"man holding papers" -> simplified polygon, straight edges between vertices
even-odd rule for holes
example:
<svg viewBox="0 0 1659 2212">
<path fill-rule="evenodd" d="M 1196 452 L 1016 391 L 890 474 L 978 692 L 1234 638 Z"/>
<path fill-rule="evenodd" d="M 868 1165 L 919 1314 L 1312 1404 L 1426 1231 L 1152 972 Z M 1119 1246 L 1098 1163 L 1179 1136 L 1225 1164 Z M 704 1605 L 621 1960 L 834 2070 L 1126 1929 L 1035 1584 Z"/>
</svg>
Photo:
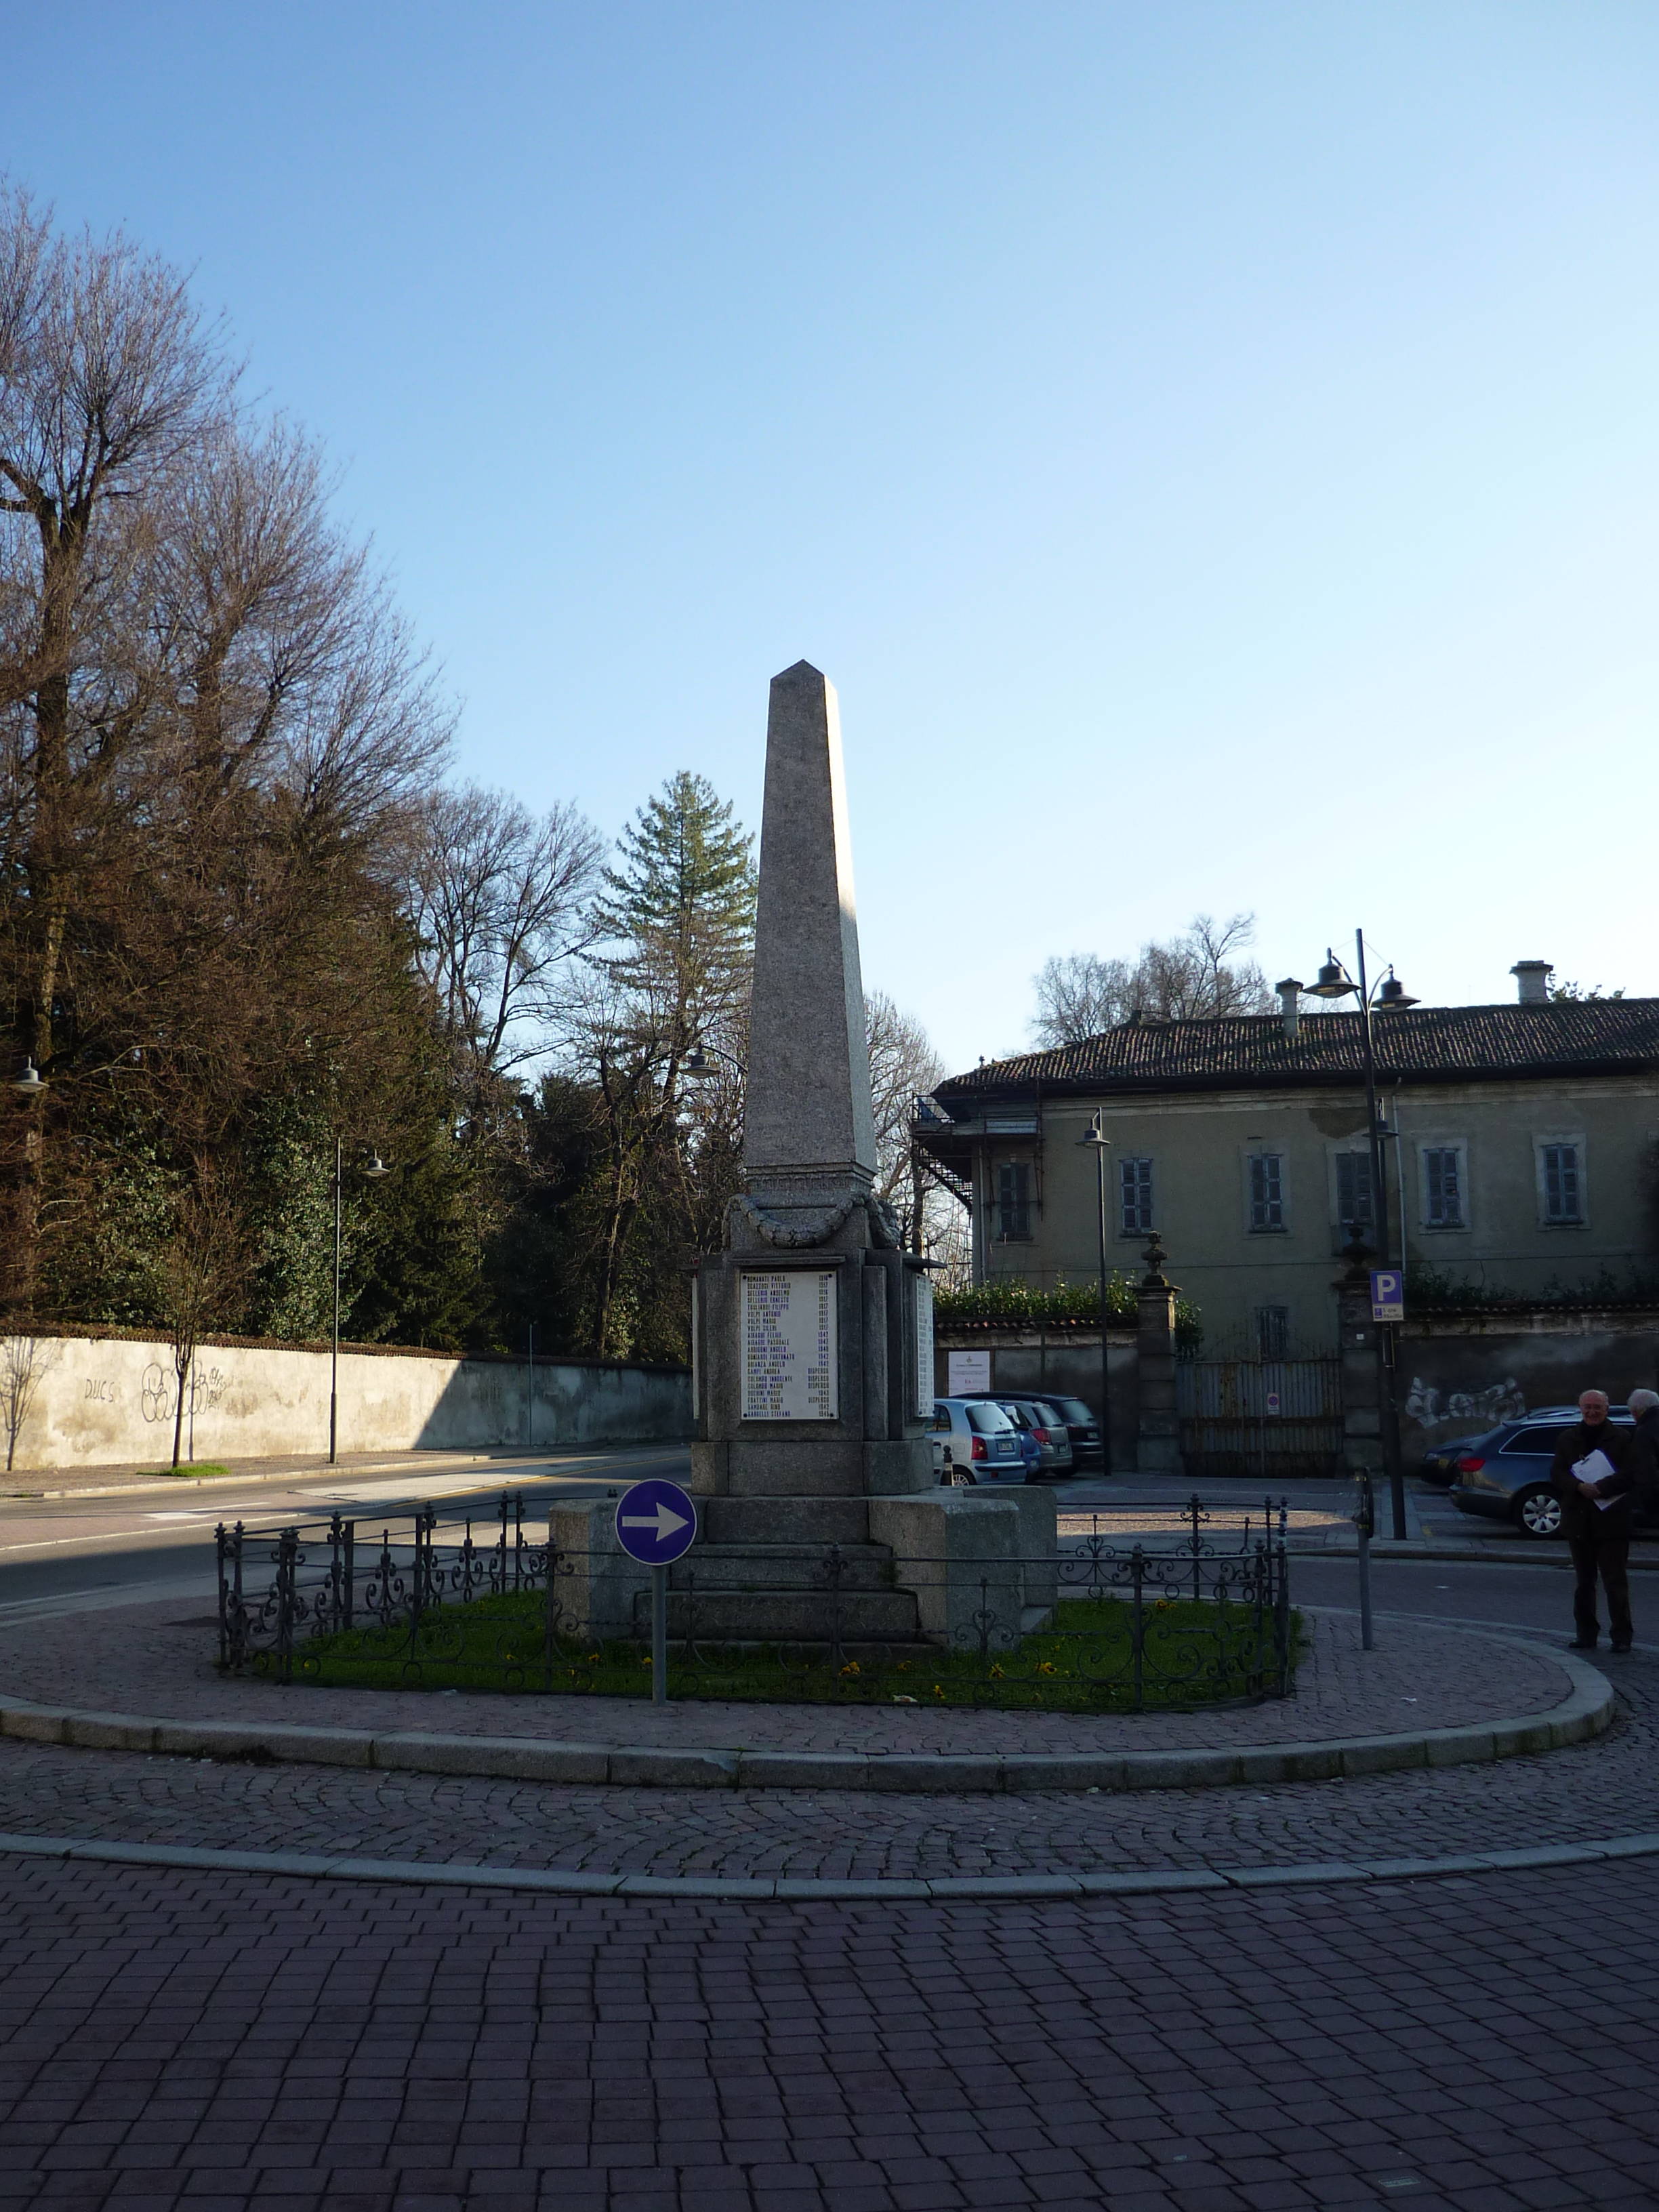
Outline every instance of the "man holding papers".
<svg viewBox="0 0 1659 2212">
<path fill-rule="evenodd" d="M 1609 1424 L 1607 1394 L 1589 1389 L 1578 1399 L 1580 1425 L 1564 1434 L 1554 1454 L 1551 1485 L 1563 1503 L 1563 1525 L 1576 1569 L 1574 1613 L 1577 1632 L 1572 1649 L 1595 1649 L 1599 1635 L 1596 1591 L 1598 1574 L 1606 1591 L 1613 1651 L 1629 1651 L 1633 1638 L 1627 1571 L 1631 1530 L 1631 1494 L 1634 1486 L 1630 1434 Z"/>
</svg>

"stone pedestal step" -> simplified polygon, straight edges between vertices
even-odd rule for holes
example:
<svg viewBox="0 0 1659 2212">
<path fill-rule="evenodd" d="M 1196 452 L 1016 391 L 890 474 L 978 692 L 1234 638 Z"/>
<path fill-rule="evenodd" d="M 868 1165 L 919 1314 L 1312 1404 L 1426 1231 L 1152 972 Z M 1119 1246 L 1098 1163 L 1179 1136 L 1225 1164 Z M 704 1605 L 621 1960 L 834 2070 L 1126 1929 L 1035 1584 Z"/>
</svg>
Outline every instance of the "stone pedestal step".
<svg viewBox="0 0 1659 2212">
<path fill-rule="evenodd" d="M 906 1591 L 842 1590 L 833 1613 L 830 1595 L 796 1590 L 705 1592 L 700 1585 L 693 1595 L 670 1589 L 667 1604 L 668 1633 L 671 1640 L 690 1634 L 700 1643 L 830 1643 L 833 1619 L 842 1641 L 921 1642 L 917 1602 L 914 1594 Z M 648 1623 L 648 1599 L 641 1601 L 641 1615 Z"/>
<path fill-rule="evenodd" d="M 765 1498 L 699 1495 L 698 1499 L 702 1543 L 720 1546 L 769 1547 L 799 1544 L 863 1544 L 869 1540 L 868 1503 L 865 1498 L 793 1496 Z"/>
<path fill-rule="evenodd" d="M 766 1593 L 825 1591 L 829 1589 L 829 1546 L 815 1544 L 738 1546 L 702 1544 L 670 1570 L 670 1590 L 695 1589 L 698 1596 L 714 1592 Z M 840 1587 L 844 1590 L 892 1590 L 896 1583 L 891 1549 L 868 1543 L 838 1547 Z"/>
</svg>

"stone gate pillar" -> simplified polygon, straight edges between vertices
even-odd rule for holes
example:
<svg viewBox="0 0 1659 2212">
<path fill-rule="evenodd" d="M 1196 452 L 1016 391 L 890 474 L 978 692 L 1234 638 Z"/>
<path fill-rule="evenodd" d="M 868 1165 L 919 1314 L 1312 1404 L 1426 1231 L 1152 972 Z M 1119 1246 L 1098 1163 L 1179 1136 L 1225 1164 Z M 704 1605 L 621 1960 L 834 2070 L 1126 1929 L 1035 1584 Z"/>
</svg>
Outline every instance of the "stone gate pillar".
<svg viewBox="0 0 1659 2212">
<path fill-rule="evenodd" d="M 1139 1431 L 1137 1463 L 1139 1473 L 1180 1474 L 1183 1471 L 1176 1401 L 1175 1307 L 1177 1288 L 1162 1273 L 1166 1255 L 1155 1232 L 1145 1252 L 1148 1272 L 1138 1288 L 1138 1333 Z"/>
</svg>

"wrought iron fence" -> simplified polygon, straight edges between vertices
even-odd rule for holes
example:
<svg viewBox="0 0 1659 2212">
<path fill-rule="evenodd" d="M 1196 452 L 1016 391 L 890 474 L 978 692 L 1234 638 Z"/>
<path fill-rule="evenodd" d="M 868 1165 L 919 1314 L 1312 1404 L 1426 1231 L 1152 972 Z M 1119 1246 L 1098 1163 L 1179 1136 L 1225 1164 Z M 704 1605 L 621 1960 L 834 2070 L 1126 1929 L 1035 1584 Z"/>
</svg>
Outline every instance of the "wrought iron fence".
<svg viewBox="0 0 1659 2212">
<path fill-rule="evenodd" d="M 291 1680 L 325 1649 L 337 1657 L 382 1665 L 417 1686 L 430 1668 L 462 1667 L 482 1674 L 507 1670 L 515 1677 L 503 1686 L 524 1687 L 544 1656 L 538 1645 L 534 1660 L 514 1649 L 526 1643 L 514 1623 L 503 1623 L 501 1650 L 471 1660 L 458 1647 L 459 1628 L 478 1600 L 539 1591 L 550 1597 L 557 1582 L 548 1575 L 549 1547 L 526 1534 L 522 1496 L 503 1495 L 495 1511 L 494 1535 L 475 1538 L 471 1516 L 449 1526 L 450 1542 L 440 1543 L 436 1510 L 419 1504 L 379 1520 L 379 1534 L 336 1513 L 326 1519 L 252 1530 L 241 1522 L 217 1528 L 219 1670 Z"/>
<path fill-rule="evenodd" d="M 1097 1711 L 1255 1701 L 1291 1692 L 1297 1656 L 1283 1502 L 1256 1526 L 1212 1530 L 1211 1509 L 1194 1495 L 1179 1516 L 1184 1533 L 1169 1545 L 1149 1544 L 1096 1512 L 1050 1558 L 963 1562 L 907 1556 L 901 1565 L 875 1547 L 833 1545 L 797 1554 L 787 1580 L 696 1547 L 672 1572 L 668 1596 L 668 1693 L 674 1697 Z M 223 1673 L 356 1686 L 452 1687 L 649 1696 L 649 1588 L 615 1554 L 571 1551 L 527 1533 L 521 1498 L 502 1497 L 488 1534 L 465 1520 L 441 1528 L 430 1505 L 380 1518 L 373 1533 L 341 1516 L 272 1528 L 219 1528 L 219 1665 Z"/>
</svg>

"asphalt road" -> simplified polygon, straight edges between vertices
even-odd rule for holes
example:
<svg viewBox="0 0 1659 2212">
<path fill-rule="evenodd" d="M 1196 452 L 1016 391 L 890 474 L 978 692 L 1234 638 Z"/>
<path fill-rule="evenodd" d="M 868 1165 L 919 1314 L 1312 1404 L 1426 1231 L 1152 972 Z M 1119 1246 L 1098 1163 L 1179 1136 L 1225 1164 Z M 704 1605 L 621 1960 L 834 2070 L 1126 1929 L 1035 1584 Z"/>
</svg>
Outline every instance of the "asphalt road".
<svg viewBox="0 0 1659 2212">
<path fill-rule="evenodd" d="M 523 1494 L 527 1512 L 544 1513 L 553 1499 L 598 1496 L 648 1474 L 673 1474 L 689 1464 L 683 1447 L 642 1447 L 492 1460 L 485 1468 L 447 1462 L 386 1475 L 323 1469 L 301 1474 L 293 1483 L 214 1484 L 173 1493 L 148 1487 L 124 1496 L 0 1500 L 0 1626 L 52 1612 L 173 1598 L 213 1599 L 216 1588 L 213 1534 L 220 1521 L 263 1525 L 324 1517 L 334 1510 L 366 1519 L 395 1504 L 416 1498 L 438 1501 L 444 1518 L 461 1518 L 471 1510 L 489 1521 L 504 1488 Z"/>
<path fill-rule="evenodd" d="M 415 1498 L 437 1501 L 446 1520 L 471 1512 L 488 1521 L 504 1488 L 523 1492 L 527 1512 L 540 1515 L 554 1498 L 599 1496 L 650 1473 L 683 1479 L 690 1466 L 684 1447 L 660 1446 L 495 1458 L 484 1467 L 444 1462 L 389 1474 L 313 1469 L 287 1483 L 216 1484 L 179 1494 L 149 1488 L 116 1497 L 0 1500 L 0 1626 L 64 1611 L 162 1599 L 212 1600 L 216 1586 L 212 1534 L 217 1522 L 241 1519 L 256 1525 L 321 1517 L 335 1510 L 361 1518 Z M 1528 1563 L 1393 1561 L 1374 1553 L 1374 1601 L 1378 1612 L 1421 1615 L 1465 1624 L 1571 1634 L 1571 1580 L 1564 1547 L 1542 1547 Z M 1302 1603 L 1358 1609 L 1357 1570 L 1352 1559 L 1297 1556 L 1292 1568 L 1293 1591 Z M 1186 1486 L 1125 1482 L 1109 1490 L 1118 1503 L 1146 1493 L 1177 1504 Z M 1301 1485 L 1292 1504 L 1340 1508 L 1347 1495 L 1342 1486 Z M 1638 1637 L 1643 1638 L 1648 1577 L 1635 1582 Z M 1659 1577 L 1650 1605 L 1652 1640 L 1659 1644 Z M 1255 1498 L 1240 1485 L 1237 1503 L 1248 1507 Z M 1425 1490 L 1419 1502 L 1432 1506 L 1437 1493 Z"/>
</svg>

